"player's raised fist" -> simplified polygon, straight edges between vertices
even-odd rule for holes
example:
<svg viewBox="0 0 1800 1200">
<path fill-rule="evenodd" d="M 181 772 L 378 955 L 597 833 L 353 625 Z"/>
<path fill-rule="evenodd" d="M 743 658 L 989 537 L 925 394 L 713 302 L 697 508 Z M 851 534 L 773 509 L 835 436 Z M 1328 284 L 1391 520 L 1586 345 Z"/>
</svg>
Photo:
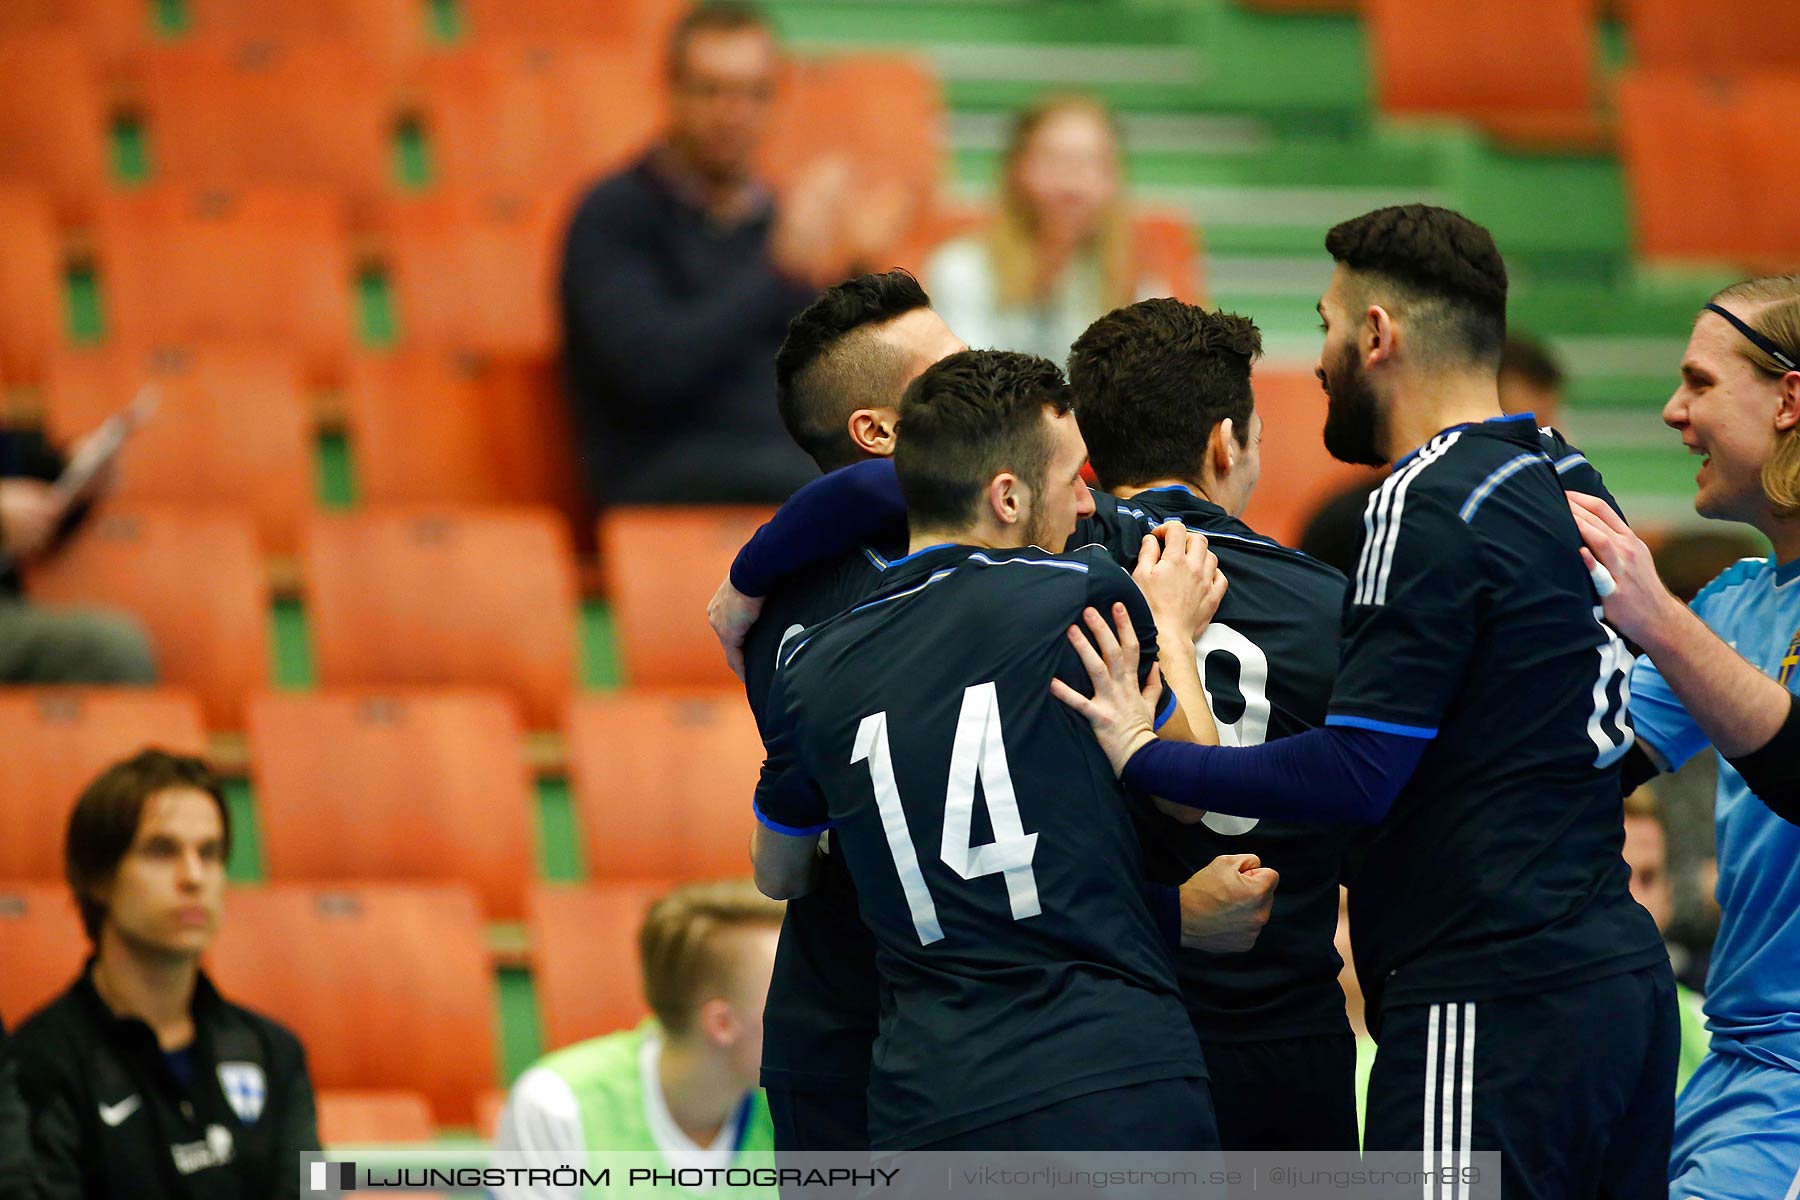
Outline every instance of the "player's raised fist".
<svg viewBox="0 0 1800 1200">
<path fill-rule="evenodd" d="M 1253 854 L 1220 855 L 1180 887 L 1181 946 L 1216 953 L 1239 953 L 1251 949 L 1268 920 L 1279 881 L 1278 871 L 1260 866 L 1259 858 Z"/>
</svg>

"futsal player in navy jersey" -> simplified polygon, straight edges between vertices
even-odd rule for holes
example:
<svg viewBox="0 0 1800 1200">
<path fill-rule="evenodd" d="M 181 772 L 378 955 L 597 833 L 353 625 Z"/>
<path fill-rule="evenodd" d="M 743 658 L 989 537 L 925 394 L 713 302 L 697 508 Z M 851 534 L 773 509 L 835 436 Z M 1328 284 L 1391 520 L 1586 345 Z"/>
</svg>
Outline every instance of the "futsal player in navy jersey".
<svg viewBox="0 0 1800 1200">
<path fill-rule="evenodd" d="M 1337 670 L 1338 627 L 1347 585 L 1341 573 L 1258 533 L 1239 520 L 1260 475 L 1261 422 L 1252 393 L 1251 365 L 1261 352 L 1261 334 L 1249 319 L 1164 298 L 1125 306 L 1096 321 L 1072 347 L 1069 367 L 1077 418 L 1103 491 L 1075 541 L 1097 540 L 1130 570 L 1146 530 L 1171 521 L 1204 533 L 1231 585 L 1195 650 L 1223 744 L 1253 746 L 1322 724 Z M 1203 864 L 1221 853 L 1250 853 L 1281 874 L 1281 887 L 1268 923 L 1251 952 L 1228 957 L 1187 949 L 1177 958 L 1184 998 L 1207 1060 L 1225 1150 L 1348 1150 L 1359 1146 L 1355 1096 L 1355 1041 L 1348 1025 L 1334 941 L 1347 826 L 1257 820 L 1212 813 L 1159 841 L 1181 863 Z"/>
<path fill-rule="evenodd" d="M 855 893 L 840 855 L 825 854 L 810 893 L 787 905 L 764 1015 L 762 1082 L 769 1098 L 778 1150 L 847 1151 L 868 1149 L 866 1105 L 870 1053 L 879 1013 L 873 938 L 857 914 Z M 859 277 L 828 289 L 794 320 L 776 360 L 777 393 L 785 428 L 824 471 L 892 452 L 900 394 L 931 362 L 965 348 L 932 309 L 916 278 L 899 271 Z M 904 537 L 896 547 L 881 538 L 775 586 L 745 642 L 741 670 L 750 704 L 765 738 L 771 731 L 768 703 L 778 653 L 801 629 L 821 622 L 860 601 L 879 582 L 886 559 L 904 553 Z"/>
<path fill-rule="evenodd" d="M 1500 1150 L 1508 1197 L 1663 1196 L 1679 1028 L 1670 965 L 1652 919 L 1628 894 L 1617 764 L 1631 746 L 1623 643 L 1604 625 L 1557 471 L 1531 416 L 1501 417 L 1494 375 L 1505 327 L 1506 269 L 1487 231 L 1457 214 L 1423 205 L 1377 211 L 1334 228 L 1326 243 L 1338 265 L 1320 306 L 1326 337 L 1318 372 L 1329 396 L 1325 444 L 1341 460 L 1395 467 L 1365 508 L 1365 540 L 1343 619 L 1342 661 L 1324 727 L 1254 747 L 1193 747 L 1155 742 L 1125 662 L 1093 673 L 1093 699 L 1059 688 L 1065 701 L 1088 715 L 1127 785 L 1211 811 L 1261 819 L 1352 821 L 1369 825 L 1349 875 L 1352 944 L 1379 1049 L 1369 1089 L 1366 1148 L 1419 1151 L 1422 1168 L 1459 1166 L 1466 1151 Z"/>
<path fill-rule="evenodd" d="M 889 564 L 879 588 L 853 610 L 795 638 L 784 653 L 769 704 L 773 730 L 758 799 L 753 854 L 758 882 L 771 896 L 805 896 L 813 881 L 820 833 L 847 862 L 863 918 L 875 933 L 885 1001 L 869 1089 L 870 1140 L 876 1149 L 1210 1149 L 1218 1144 L 1199 1046 L 1185 1014 L 1167 948 L 1140 890 L 1143 868 L 1133 807 L 1084 724 L 1050 699 L 1048 682 L 1083 678 L 1082 656 L 1065 631 L 1088 608 L 1115 618 L 1126 646 L 1154 651 L 1157 632 L 1140 589 L 1099 547 L 1060 556 L 1034 547 L 1063 544 L 1093 500 L 1079 473 L 1085 456 L 1060 370 L 1045 360 L 1003 352 L 961 352 L 929 368 L 905 394 L 895 463 L 913 519 L 908 555 Z M 1176 637 L 1192 637 L 1206 618 L 1197 589 Z M 1095 621 L 1101 646 L 1117 650 L 1109 625 Z M 1173 695 L 1163 694 L 1158 719 L 1174 713 Z M 1170 563 L 1189 551 L 1172 540 Z"/>
<path fill-rule="evenodd" d="M 856 912 L 856 898 L 841 856 L 822 853 L 810 892 L 788 905 L 765 1013 L 762 1076 L 774 1121 L 777 1150 L 856 1150 L 868 1147 L 865 1094 L 879 1008 L 873 939 Z M 827 289 L 793 321 L 775 365 L 783 421 L 796 441 L 827 473 L 857 459 L 884 460 L 894 452 L 900 396 L 908 383 L 933 362 L 965 347 L 931 309 L 928 297 L 911 274 L 899 270 L 855 277 Z M 733 665 L 745 679 L 749 701 L 766 736 L 770 732 L 768 700 L 778 654 L 805 629 L 851 607 L 875 587 L 890 559 L 903 555 L 906 541 L 903 525 L 766 587 L 768 594 Z M 1251 855 L 1231 852 L 1169 880 L 1181 888 L 1145 886 L 1170 942 L 1219 954 L 1242 951 L 1254 943 L 1268 913 L 1278 874 Z"/>
</svg>

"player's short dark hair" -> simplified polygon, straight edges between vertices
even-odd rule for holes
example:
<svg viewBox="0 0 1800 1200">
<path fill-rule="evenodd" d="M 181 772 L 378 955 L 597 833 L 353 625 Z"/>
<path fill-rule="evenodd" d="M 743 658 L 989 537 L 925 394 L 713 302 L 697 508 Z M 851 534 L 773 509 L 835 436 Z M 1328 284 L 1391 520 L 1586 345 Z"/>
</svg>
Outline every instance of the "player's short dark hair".
<svg viewBox="0 0 1800 1200">
<path fill-rule="evenodd" d="M 1379 209 L 1338 225 L 1328 232 L 1325 245 L 1335 261 L 1370 280 L 1411 316 L 1430 344 L 1442 355 L 1489 367 L 1496 366 L 1506 333 L 1507 269 L 1488 229 L 1458 213 L 1434 206 L 1415 204 Z"/>
<path fill-rule="evenodd" d="M 687 11 L 676 24 L 671 32 L 667 50 L 666 69 L 671 79 L 679 79 L 685 66 L 687 46 L 696 34 L 704 32 L 735 32 L 745 30 L 761 30 L 774 34 L 773 26 L 765 11 L 758 4 L 745 0 L 703 0 Z"/>
<path fill-rule="evenodd" d="M 860 275 L 829 287 L 791 321 L 775 360 L 778 408 L 791 438 L 826 471 L 855 461 L 855 447 L 848 441 L 847 420 L 858 409 L 896 406 L 911 364 L 902 353 L 873 335 L 875 328 L 909 312 L 930 307 L 930 299 L 916 278 L 903 268 L 886 272 Z"/>
<path fill-rule="evenodd" d="M 65 875 L 77 901 L 87 935 L 97 944 L 106 915 L 106 907 L 96 897 L 96 891 L 110 882 L 136 838 L 146 803 L 156 794 L 174 788 L 194 788 L 210 796 L 220 811 L 225 852 L 229 854 L 231 839 L 231 817 L 219 781 L 201 759 L 151 747 L 108 767 L 84 789 L 69 818 L 65 843 Z"/>
<path fill-rule="evenodd" d="M 1261 333 L 1249 318 L 1211 311 L 1170 298 L 1159 298 L 1120 307 L 1093 323 L 1073 345 L 1069 360 L 1069 379 L 1075 398 L 1075 411 L 1098 481 L 1108 490 L 1164 479 L 1196 479 L 1213 429 L 1224 419 L 1232 419 L 1238 444 L 1247 445 L 1254 402 L 1250 380 L 1251 364 L 1261 353 Z"/>
<path fill-rule="evenodd" d="M 981 350 L 955 353 L 933 365 L 910 384 L 902 400 L 895 466 L 914 529 L 955 529 L 970 523 L 980 496 L 997 473 L 1010 470 L 1038 492 L 1042 487 L 1052 447 L 1043 419 L 1046 406 L 1058 416 L 1071 410 L 1071 393 L 1060 369 L 1048 359 L 1020 352 Z"/>
<path fill-rule="evenodd" d="M 1536 339 L 1515 333 L 1508 336 L 1503 345 L 1499 370 L 1502 375 L 1513 375 L 1542 390 L 1552 392 L 1558 391 L 1566 381 L 1563 369 L 1545 345 Z"/>
</svg>

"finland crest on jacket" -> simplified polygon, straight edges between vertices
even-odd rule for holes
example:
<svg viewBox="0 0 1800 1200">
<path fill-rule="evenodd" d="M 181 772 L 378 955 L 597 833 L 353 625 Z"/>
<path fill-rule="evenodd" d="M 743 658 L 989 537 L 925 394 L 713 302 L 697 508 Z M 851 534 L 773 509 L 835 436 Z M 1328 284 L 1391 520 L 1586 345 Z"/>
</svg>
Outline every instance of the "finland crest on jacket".
<svg viewBox="0 0 1800 1200">
<path fill-rule="evenodd" d="M 256 1123 L 265 1108 L 267 1093 L 266 1077 L 261 1065 L 250 1062 L 220 1062 L 217 1068 L 220 1085 L 229 1103 L 241 1122 L 247 1125 Z"/>
</svg>

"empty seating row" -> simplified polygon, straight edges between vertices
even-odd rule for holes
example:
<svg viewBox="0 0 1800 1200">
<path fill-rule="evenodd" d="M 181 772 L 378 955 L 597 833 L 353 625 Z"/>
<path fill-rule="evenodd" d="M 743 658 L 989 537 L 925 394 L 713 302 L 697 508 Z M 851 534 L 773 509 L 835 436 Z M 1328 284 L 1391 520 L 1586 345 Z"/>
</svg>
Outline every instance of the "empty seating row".
<svg viewBox="0 0 1800 1200">
<path fill-rule="evenodd" d="M 30 188 L 0 185 L 0 215 L 8 232 L 9 254 L 0 267 L 0 369 L 13 381 L 37 381 L 65 337 L 65 285 L 72 268 L 85 268 L 96 277 L 107 338 L 138 346 L 230 339 L 286 347 L 299 354 L 310 380 L 337 384 L 356 337 L 358 282 L 378 270 L 395 302 L 393 335 L 409 345 L 445 347 L 469 353 L 548 356 L 555 348 L 554 279 L 564 205 L 560 200 L 455 193 L 389 201 L 380 208 L 367 235 L 353 240 L 344 201 L 333 191 L 295 188 L 199 189 L 172 186 L 104 196 L 94 204 L 90 237 L 65 239 L 47 195 Z"/>
<path fill-rule="evenodd" d="M 1381 107 L 1390 113 L 1451 115 L 1472 119 L 1507 141 L 1545 145 L 1594 145 L 1602 138 L 1607 117 L 1600 50 L 1601 0 L 1510 0 L 1505 4 L 1471 6 L 1456 0 L 1360 0 L 1369 31 L 1376 89 Z M 1734 72 L 1791 68 L 1789 48 L 1800 36 L 1800 7 L 1787 0 L 1727 0 L 1702 6 L 1689 0 L 1625 0 L 1619 5 L 1636 67 L 1656 71 Z M 1262 2 L 1265 7 L 1317 7 L 1316 0 L 1297 5 Z"/>
<path fill-rule="evenodd" d="M 555 514 L 537 508 L 391 510 L 309 520 L 302 542 L 302 582 L 317 677 L 324 685 L 457 683 L 509 688 L 534 728 L 556 724 L 575 679 L 577 586 L 565 526 Z M 268 684 L 271 656 L 266 571 L 251 522 L 233 513 L 117 506 L 98 514 L 67 550 L 27 574 L 27 594 L 42 603 L 110 607 L 134 614 L 148 628 L 165 681 L 197 691 L 212 728 L 241 728 L 243 697 Z"/>
<path fill-rule="evenodd" d="M 413 138 L 428 149 L 432 180 L 462 188 L 548 193 L 564 203 L 576 186 L 618 165 L 654 137 L 663 115 L 661 57 L 607 43 L 523 42 L 441 52 L 397 73 L 350 45 L 326 40 L 197 42 L 155 48 L 138 57 L 127 80 L 108 84 L 73 35 L 0 37 L 0 160 L 7 173 L 44 183 L 76 207 L 106 184 L 110 131 L 123 120 L 142 130 L 156 178 L 204 186 L 275 184 L 335 187 L 366 198 L 390 195 L 405 186 L 397 154 Z M 924 198 L 934 189 L 944 148 L 938 83 L 927 67 L 910 58 L 861 55 L 785 65 L 778 88 L 765 166 L 778 182 L 819 154 L 842 154 L 873 176 L 899 177 Z"/>
<path fill-rule="evenodd" d="M 474 1125 L 483 1102 L 499 1084 L 495 1046 L 494 979 L 475 896 L 460 886 L 367 883 L 337 888 L 286 884 L 229 889 L 220 934 L 206 964 L 224 995 L 287 1023 L 304 1041 L 315 1086 L 320 1089 L 405 1090 L 423 1094 L 437 1123 Z M 529 911 L 532 963 L 546 1049 L 632 1025 L 647 1013 L 636 966 L 636 933 L 646 908 L 667 887 L 648 881 L 579 888 L 544 886 L 533 889 Z M 60 886 L 4 884 L 0 890 L 0 1015 L 10 1029 L 66 986 L 79 970 L 88 950 L 72 901 Z"/>
<path fill-rule="evenodd" d="M 277 880 L 459 879 L 475 887 L 487 914 L 516 919 L 535 871 L 533 781 L 518 710 L 504 694 L 474 689 L 401 689 L 255 695 L 248 703 L 248 757 L 261 845 L 269 876 Z M 596 879 L 690 879 L 735 874 L 745 870 L 752 794 L 763 754 L 755 724 L 740 695 L 707 690 L 582 696 L 570 702 L 562 728 L 589 876 Z M 148 745 L 201 755 L 207 746 L 194 698 L 175 691 L 0 689 L 0 741 L 10 749 L 0 762 L 0 879 L 41 880 L 58 878 L 67 816 L 82 788 L 104 767 Z"/>
<path fill-rule="evenodd" d="M 447 26 L 432 0 L 179 0 L 180 33 L 191 38 L 232 37 L 276 40 L 319 37 L 346 40 L 382 62 L 401 63 L 443 46 L 449 38 L 477 42 L 489 39 L 594 40 L 655 52 L 665 41 L 668 29 L 686 5 L 677 0 L 457 0 L 455 26 Z M 0 10 L 0 34 L 60 32 L 73 35 L 105 61 L 116 62 L 153 45 L 167 42 L 175 31 L 163 16 L 172 6 L 152 0 L 9 0 Z"/>
<path fill-rule="evenodd" d="M 1800 259 L 1800 192 L 1792 187 L 1787 138 L 1800 103 L 1800 68 L 1783 71 L 1754 71 L 1725 76 L 1692 71 L 1647 69 L 1629 72 L 1620 84 L 1621 153 L 1629 186 L 1638 247 L 1647 256 L 1660 259 L 1729 262 L 1755 270 L 1791 270 Z"/>
</svg>

